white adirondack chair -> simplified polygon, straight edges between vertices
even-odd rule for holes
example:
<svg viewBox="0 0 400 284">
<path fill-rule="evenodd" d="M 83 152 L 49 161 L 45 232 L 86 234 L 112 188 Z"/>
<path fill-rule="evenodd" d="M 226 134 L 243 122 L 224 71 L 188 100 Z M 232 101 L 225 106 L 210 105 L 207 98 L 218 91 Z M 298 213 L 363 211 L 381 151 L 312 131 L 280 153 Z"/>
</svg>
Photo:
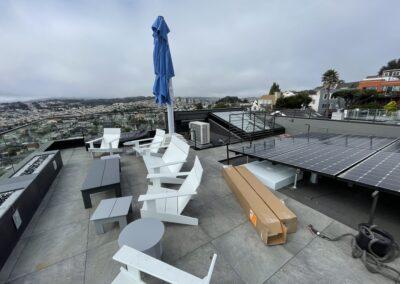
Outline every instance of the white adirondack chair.
<svg viewBox="0 0 400 284">
<path fill-rule="evenodd" d="M 203 169 L 197 156 L 196 156 L 193 168 L 190 172 L 186 172 L 165 174 L 149 174 L 148 179 L 158 179 L 161 177 L 165 177 L 187 176 L 184 180 L 179 189 L 180 190 L 171 189 L 159 186 L 149 185 L 148 192 L 144 195 L 140 195 L 138 201 L 144 201 L 143 205 L 141 209 L 141 218 L 154 218 L 162 221 L 176 223 L 191 225 L 198 225 L 198 219 L 192 217 L 181 215 L 182 212 L 192 197 L 196 194 L 202 178 Z"/>
<path fill-rule="evenodd" d="M 127 266 L 128 270 L 121 267 L 121 271 L 113 281 L 112 284 L 144 283 L 140 277 L 140 271 L 144 272 L 169 283 L 178 284 L 206 284 L 210 283 L 211 277 L 215 266 L 217 255 L 214 253 L 207 275 L 203 278 L 199 278 L 195 276 L 150 256 L 128 246 L 122 246 L 113 257 L 113 259 Z"/>
<path fill-rule="evenodd" d="M 110 153 L 110 156 L 111 155 L 116 152 L 121 152 L 118 148 L 120 138 L 121 134 L 121 129 L 119 128 L 104 128 L 103 131 L 103 137 L 98 138 L 87 142 L 85 143 L 89 144 L 89 148 L 88 150 L 92 155 L 93 158 L 94 153 Z M 101 144 L 99 148 L 94 147 L 94 142 L 99 141 L 101 140 Z"/>
<path fill-rule="evenodd" d="M 142 156 L 147 169 L 148 173 L 156 173 L 171 174 L 178 173 L 181 169 L 187 158 L 189 153 L 190 147 L 186 142 L 174 136 L 172 136 L 171 140 L 165 152 L 162 156 L 155 154 L 144 155 Z M 184 180 L 174 177 L 169 177 L 165 176 L 158 179 L 154 181 L 153 185 L 157 186 L 161 186 L 161 183 L 172 183 L 181 184 Z"/>
<path fill-rule="evenodd" d="M 161 129 L 156 129 L 156 132 L 154 137 L 125 142 L 123 146 L 132 146 L 133 152 L 134 150 L 137 156 L 142 156 L 146 154 L 153 153 L 158 153 L 159 149 L 165 147 L 165 131 Z M 146 143 L 144 144 L 142 143 L 147 141 L 150 143 Z"/>
</svg>

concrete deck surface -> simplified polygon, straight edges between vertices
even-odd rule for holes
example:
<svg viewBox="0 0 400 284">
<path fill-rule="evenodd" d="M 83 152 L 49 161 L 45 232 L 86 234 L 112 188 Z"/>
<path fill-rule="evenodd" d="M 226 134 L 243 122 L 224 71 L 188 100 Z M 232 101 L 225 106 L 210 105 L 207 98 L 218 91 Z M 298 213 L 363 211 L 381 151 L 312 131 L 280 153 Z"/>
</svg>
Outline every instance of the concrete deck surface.
<svg viewBox="0 0 400 284">
<path fill-rule="evenodd" d="M 197 195 L 189 204 L 183 214 L 199 218 L 199 226 L 186 226 L 167 223 L 163 243 L 163 260 L 184 270 L 202 277 L 206 275 L 213 253 L 219 254 L 212 279 L 212 283 L 384 283 L 388 281 L 381 276 L 367 272 L 360 260 L 352 259 L 349 241 L 329 242 L 313 236 L 305 226 L 312 224 L 320 230 L 335 235 L 355 231 L 325 215 L 279 192 L 276 193 L 298 217 L 299 224 L 297 232 L 288 236 L 287 244 L 278 246 L 265 246 L 243 212 L 221 175 L 222 164 L 216 162 L 225 158 L 225 147 L 196 151 L 191 150 L 190 160 L 183 170 L 190 169 L 195 156 L 198 155 L 204 169 L 203 179 Z M 80 189 L 91 161 L 89 155 L 84 148 L 62 150 L 64 166 L 52 186 L 0 274 L 0 283 L 110 283 L 119 271 L 120 264 L 112 260 L 112 256 L 118 249 L 117 240 L 120 230 L 117 224 L 105 224 L 106 234 L 96 235 L 94 224 L 88 220 L 101 199 L 113 197 L 112 193 L 100 193 L 92 195 L 93 209 L 84 210 Z M 141 159 L 133 155 L 123 154 L 122 161 L 121 184 L 123 195 L 132 195 L 135 201 L 140 194 L 146 193 L 146 169 Z M 139 218 L 140 203 L 134 202 L 134 208 L 131 220 Z M 156 279 L 145 277 L 151 283 L 160 283 Z M 399 260 L 395 266 L 400 267 Z"/>
</svg>

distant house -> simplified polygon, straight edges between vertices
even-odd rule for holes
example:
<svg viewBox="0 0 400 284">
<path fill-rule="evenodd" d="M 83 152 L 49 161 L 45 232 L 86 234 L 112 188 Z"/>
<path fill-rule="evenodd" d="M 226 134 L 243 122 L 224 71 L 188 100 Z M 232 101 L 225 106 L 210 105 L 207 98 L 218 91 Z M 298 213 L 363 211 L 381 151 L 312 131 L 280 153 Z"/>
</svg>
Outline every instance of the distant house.
<svg viewBox="0 0 400 284">
<path fill-rule="evenodd" d="M 400 69 L 390 69 L 388 70 L 384 70 L 382 73 L 382 77 L 396 77 L 400 79 Z"/>
<path fill-rule="evenodd" d="M 274 105 L 275 107 L 276 100 L 281 96 L 281 92 L 277 92 L 273 95 L 264 95 L 262 96 L 258 99 L 254 100 L 253 105 L 252 103 L 251 109 L 252 111 L 269 110 L 273 109 Z"/>
<path fill-rule="evenodd" d="M 322 114 L 327 115 L 339 109 L 345 108 L 345 101 L 341 98 L 333 98 L 332 95 L 335 91 L 346 89 L 356 89 L 359 82 L 351 82 L 345 83 L 343 82 L 338 84 L 332 89 L 331 89 L 329 94 L 325 87 L 318 87 L 314 89 L 315 93 L 310 94 L 312 101 L 309 105 L 312 109 L 318 113 Z"/>
<path fill-rule="evenodd" d="M 284 97 L 289 97 L 294 96 L 297 94 L 295 92 L 291 91 L 285 91 L 283 92 L 282 92 L 281 96 Z"/>
</svg>

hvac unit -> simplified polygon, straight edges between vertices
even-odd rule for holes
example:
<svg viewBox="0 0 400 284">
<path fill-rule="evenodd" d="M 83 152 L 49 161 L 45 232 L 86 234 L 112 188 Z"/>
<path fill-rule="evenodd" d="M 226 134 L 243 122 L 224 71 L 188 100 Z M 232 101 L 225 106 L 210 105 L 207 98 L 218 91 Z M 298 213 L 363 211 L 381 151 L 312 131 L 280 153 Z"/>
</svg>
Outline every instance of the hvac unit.
<svg viewBox="0 0 400 284">
<path fill-rule="evenodd" d="M 210 125 L 211 124 L 203 122 L 195 121 L 189 123 L 189 126 L 191 134 L 191 140 L 199 144 L 206 144 L 210 143 Z"/>
</svg>

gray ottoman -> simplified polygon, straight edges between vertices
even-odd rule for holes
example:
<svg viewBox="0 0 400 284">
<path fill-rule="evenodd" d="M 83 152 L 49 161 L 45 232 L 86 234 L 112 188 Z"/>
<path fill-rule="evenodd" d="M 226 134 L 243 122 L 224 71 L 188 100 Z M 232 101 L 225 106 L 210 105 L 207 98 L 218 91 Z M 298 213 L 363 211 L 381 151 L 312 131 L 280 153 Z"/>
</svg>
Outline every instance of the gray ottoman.
<svg viewBox="0 0 400 284">
<path fill-rule="evenodd" d="M 163 236 L 165 229 L 164 224 L 160 221 L 155 219 L 147 218 L 139 219 L 127 225 L 122 231 L 119 236 L 118 241 L 119 247 L 122 247 L 124 245 L 131 247 L 158 259 L 160 259 L 162 254 L 162 249 L 161 240 Z"/>
</svg>

